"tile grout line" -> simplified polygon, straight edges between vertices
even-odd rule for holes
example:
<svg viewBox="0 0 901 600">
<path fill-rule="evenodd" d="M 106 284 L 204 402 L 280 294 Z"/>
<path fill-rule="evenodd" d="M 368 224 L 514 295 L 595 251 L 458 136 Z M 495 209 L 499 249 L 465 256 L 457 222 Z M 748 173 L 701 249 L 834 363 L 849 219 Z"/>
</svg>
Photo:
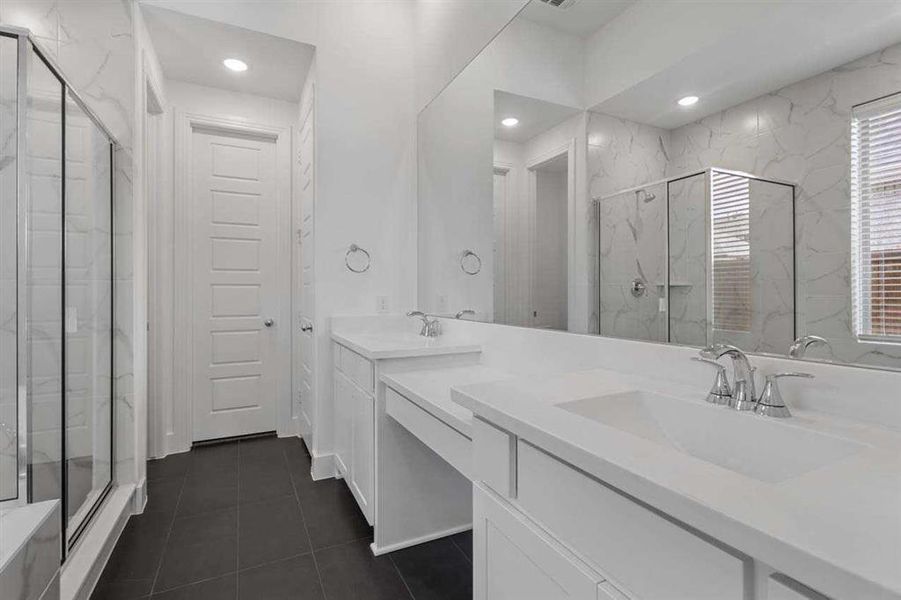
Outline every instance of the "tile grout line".
<svg viewBox="0 0 901 600">
<path fill-rule="evenodd" d="M 238 573 L 240 569 L 240 558 L 241 554 L 240 547 L 240 515 L 241 493 L 241 448 L 242 442 L 238 441 L 236 449 L 236 481 L 236 522 L 235 545 L 236 551 L 235 568 L 235 591 L 234 596 L 235 600 L 240 597 L 240 586 Z"/>
<path fill-rule="evenodd" d="M 163 547 L 163 551 L 160 557 L 148 597 L 152 597 L 153 593 L 155 592 L 158 580 L 169 543 L 177 516 L 187 478 L 187 472 L 182 476 L 182 482 L 173 512 L 169 527 Z M 193 466 L 193 454 L 190 461 Z"/>
<path fill-rule="evenodd" d="M 303 508 L 292 474 L 291 466 L 288 460 L 287 453 L 287 449 L 283 448 L 282 455 L 288 474 L 289 479 L 300 514 L 304 529 L 305 534 L 310 547 L 310 552 L 316 572 L 323 598 L 327 597 L 324 585 L 315 552 L 313 548 L 313 543 L 309 533 Z"/>
<path fill-rule="evenodd" d="M 411 599 L 415 600 L 412 590 L 409 585 L 391 553 L 386 555 L 390 561 L 401 580 Z"/>
</svg>

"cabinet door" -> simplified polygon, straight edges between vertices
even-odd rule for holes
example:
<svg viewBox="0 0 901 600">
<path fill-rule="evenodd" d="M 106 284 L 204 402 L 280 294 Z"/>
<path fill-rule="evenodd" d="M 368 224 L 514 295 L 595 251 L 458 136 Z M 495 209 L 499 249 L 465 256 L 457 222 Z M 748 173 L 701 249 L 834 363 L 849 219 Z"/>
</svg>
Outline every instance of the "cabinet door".
<svg viewBox="0 0 901 600">
<path fill-rule="evenodd" d="M 345 376 L 336 371 L 334 375 L 334 396 L 335 434 L 335 455 L 336 467 L 340 475 L 349 479 L 348 471 L 350 466 L 352 430 L 352 411 L 353 399 L 351 394 L 352 386 Z"/>
<path fill-rule="evenodd" d="M 372 501 L 374 458 L 373 442 L 374 430 L 374 403 L 373 398 L 355 386 L 351 385 L 352 391 L 352 453 L 350 469 L 351 475 L 351 490 L 368 521 L 372 524 Z"/>
<path fill-rule="evenodd" d="M 533 524 L 528 518 L 481 484 L 475 484 L 474 489 L 474 600 L 597 600 L 598 586 L 604 579 L 579 560 L 546 533 Z"/>
</svg>

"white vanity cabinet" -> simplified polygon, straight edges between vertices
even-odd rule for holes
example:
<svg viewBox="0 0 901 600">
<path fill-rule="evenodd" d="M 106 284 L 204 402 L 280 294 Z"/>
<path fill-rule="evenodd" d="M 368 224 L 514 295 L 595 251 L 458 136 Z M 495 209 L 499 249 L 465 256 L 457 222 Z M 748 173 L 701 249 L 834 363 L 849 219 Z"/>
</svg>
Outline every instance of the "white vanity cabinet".
<svg viewBox="0 0 901 600">
<path fill-rule="evenodd" d="M 338 474 L 344 478 L 368 522 L 373 523 L 373 494 L 375 407 L 374 390 L 374 367 L 371 361 L 338 344 L 334 344 L 334 421 L 335 463 Z"/>
<path fill-rule="evenodd" d="M 685 525 L 487 421 L 477 418 L 473 426 L 474 470 L 474 587 L 476 600 L 516 598 L 566 599 L 577 598 L 664 600 L 816 600 L 825 598 L 780 575 L 755 585 L 754 573 L 759 564 L 754 559 Z"/>
</svg>

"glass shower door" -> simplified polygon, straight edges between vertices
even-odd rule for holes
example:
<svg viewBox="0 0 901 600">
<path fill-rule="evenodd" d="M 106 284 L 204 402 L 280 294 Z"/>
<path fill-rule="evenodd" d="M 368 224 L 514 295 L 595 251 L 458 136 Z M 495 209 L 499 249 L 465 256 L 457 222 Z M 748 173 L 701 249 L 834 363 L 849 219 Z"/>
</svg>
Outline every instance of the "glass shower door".
<svg viewBox="0 0 901 600">
<path fill-rule="evenodd" d="M 65 339 L 66 463 L 65 467 L 67 532 L 70 539 L 75 535 L 111 482 L 112 439 L 111 435 L 112 337 L 111 146 L 105 134 L 89 117 L 75 98 L 67 94 L 65 140 Z"/>
<path fill-rule="evenodd" d="M 17 80 L 18 43 L 16 38 L 0 35 L 0 501 L 25 500 L 20 484 L 20 472 L 25 457 L 20 455 L 19 447 L 18 366 L 17 355 L 18 349 L 17 270 L 17 184 L 18 89 Z"/>
</svg>

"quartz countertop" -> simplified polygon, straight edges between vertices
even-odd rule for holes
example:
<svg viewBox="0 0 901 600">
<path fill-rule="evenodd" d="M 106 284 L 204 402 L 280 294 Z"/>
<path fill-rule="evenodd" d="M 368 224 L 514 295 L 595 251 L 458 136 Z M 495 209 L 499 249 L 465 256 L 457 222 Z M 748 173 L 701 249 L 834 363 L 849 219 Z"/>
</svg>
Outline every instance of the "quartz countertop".
<svg viewBox="0 0 901 600">
<path fill-rule="evenodd" d="M 732 547 L 762 561 L 834 598 L 901 598 L 901 434 L 891 430 L 808 411 L 796 411 L 784 424 L 859 442 L 863 449 L 845 458 L 776 483 L 761 481 L 557 407 L 556 404 L 635 389 L 672 396 L 716 410 L 731 410 L 703 403 L 706 387 L 673 386 L 659 380 L 600 369 L 543 378 L 522 377 L 453 387 L 453 401 L 581 470 Z M 745 413 L 747 419 L 766 419 L 758 415 Z"/>
<path fill-rule="evenodd" d="M 430 414 L 467 437 L 472 439 L 472 412 L 452 400 L 451 388 L 456 385 L 462 385 L 501 380 L 510 377 L 504 372 L 478 364 L 474 365 L 383 374 L 380 379 L 386 384 Z"/>
<path fill-rule="evenodd" d="M 385 333 L 367 332 L 357 332 L 339 329 L 331 332 L 332 340 L 371 360 L 432 356 L 481 352 L 480 346 L 463 340 L 454 340 L 441 336 L 430 338 L 406 332 L 389 332 Z"/>
</svg>

